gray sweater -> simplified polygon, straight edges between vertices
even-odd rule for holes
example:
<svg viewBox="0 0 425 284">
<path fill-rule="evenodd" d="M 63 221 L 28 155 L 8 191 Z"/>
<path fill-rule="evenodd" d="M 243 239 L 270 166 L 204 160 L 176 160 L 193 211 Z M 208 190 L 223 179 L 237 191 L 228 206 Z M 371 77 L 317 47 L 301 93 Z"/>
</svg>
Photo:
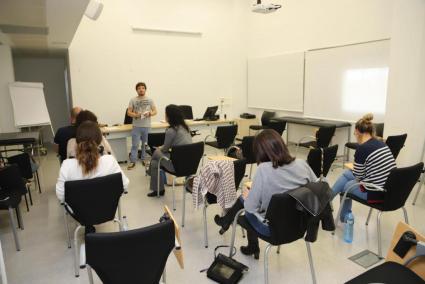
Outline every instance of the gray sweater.
<svg viewBox="0 0 425 284">
<path fill-rule="evenodd" d="M 272 195 L 285 192 L 299 187 L 309 182 L 319 180 L 305 160 L 297 159 L 291 163 L 274 169 L 271 162 L 267 162 L 261 163 L 258 167 L 248 196 L 244 203 L 245 210 L 257 216 L 262 221 L 264 218 Z"/>
<path fill-rule="evenodd" d="M 192 143 L 192 138 L 190 134 L 186 129 L 181 126 L 179 126 L 175 129 L 171 127 L 166 130 L 165 135 L 164 145 L 160 148 L 163 153 L 167 153 L 172 146 L 183 145 Z"/>
</svg>

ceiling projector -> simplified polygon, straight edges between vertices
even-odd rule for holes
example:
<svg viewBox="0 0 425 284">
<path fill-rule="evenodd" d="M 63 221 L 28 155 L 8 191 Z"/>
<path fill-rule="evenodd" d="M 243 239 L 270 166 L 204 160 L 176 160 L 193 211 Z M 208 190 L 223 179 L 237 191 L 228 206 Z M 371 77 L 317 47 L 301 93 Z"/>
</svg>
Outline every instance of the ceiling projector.
<svg viewBox="0 0 425 284">
<path fill-rule="evenodd" d="M 257 3 L 253 5 L 252 10 L 253 12 L 257 13 L 261 13 L 266 14 L 271 13 L 275 11 L 280 8 L 281 8 L 281 5 L 275 4 L 270 4 L 272 3 L 267 4 L 263 4 L 262 5 L 261 0 L 257 0 Z"/>
</svg>

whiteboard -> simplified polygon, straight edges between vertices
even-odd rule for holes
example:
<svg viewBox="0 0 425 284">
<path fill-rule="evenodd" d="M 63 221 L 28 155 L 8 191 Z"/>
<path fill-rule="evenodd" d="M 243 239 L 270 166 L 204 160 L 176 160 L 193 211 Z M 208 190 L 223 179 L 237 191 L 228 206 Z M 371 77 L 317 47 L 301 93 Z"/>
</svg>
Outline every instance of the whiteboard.
<svg viewBox="0 0 425 284">
<path fill-rule="evenodd" d="M 304 52 L 296 52 L 267 57 L 253 58 L 248 60 L 248 107 L 277 110 L 282 110 L 302 112 L 304 99 Z"/>
<path fill-rule="evenodd" d="M 51 125 L 50 117 L 47 108 L 42 83 L 16 82 L 9 84 L 9 89 L 12 102 L 15 124 L 18 128 L 34 126 Z"/>
<path fill-rule="evenodd" d="M 376 41 L 310 51 L 306 52 L 305 74 L 304 115 L 310 117 L 333 119 L 337 120 L 356 121 L 366 113 L 373 112 L 375 121 L 384 121 L 389 65 L 390 39 Z"/>
</svg>

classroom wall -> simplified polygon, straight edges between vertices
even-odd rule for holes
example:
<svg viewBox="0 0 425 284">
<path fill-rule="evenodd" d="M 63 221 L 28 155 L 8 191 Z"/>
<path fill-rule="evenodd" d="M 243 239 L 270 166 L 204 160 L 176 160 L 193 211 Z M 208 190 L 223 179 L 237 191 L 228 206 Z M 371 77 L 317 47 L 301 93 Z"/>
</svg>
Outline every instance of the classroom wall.
<svg viewBox="0 0 425 284">
<path fill-rule="evenodd" d="M 421 0 L 394 0 L 393 13 L 390 68 L 385 123 L 385 135 L 397 135 L 403 133 L 408 133 L 407 141 L 397 160 L 399 165 L 410 165 L 420 161 L 425 141 L 425 59 L 425 1 Z"/>
<path fill-rule="evenodd" d="M 333 46 L 369 41 L 391 37 L 392 0 L 324 0 L 320 1 L 302 0 L 287 0 L 283 1 L 271 1 L 277 4 L 282 4 L 282 8 L 273 13 L 263 15 L 246 10 L 246 29 L 247 33 L 246 40 L 247 58 L 258 57 Z M 238 93 L 241 97 L 233 98 L 240 103 L 233 105 L 233 112 L 237 114 L 248 111 L 260 117 L 263 109 L 247 108 L 247 91 Z M 302 137 L 312 134 L 312 128 L 295 125 L 289 125 L 290 134 L 289 141 L 296 142 Z M 347 137 L 346 129 L 338 129 L 333 140 L 333 144 L 339 144 L 339 154 L 342 154 Z M 302 116 L 302 112 L 277 111 L 277 116 L 289 115 L 294 116 Z M 332 117 L 328 113 L 322 117 Z M 247 83 L 245 76 L 244 81 L 245 87 Z M 352 135 L 351 140 L 355 140 Z"/>
<path fill-rule="evenodd" d="M 245 71 L 246 65 L 242 32 L 244 12 L 239 6 L 249 9 L 250 4 L 245 1 L 214 0 L 158 1 L 126 1 L 105 0 L 102 14 L 97 21 L 92 21 L 84 17 L 75 35 L 69 50 L 73 104 L 92 110 L 97 114 L 101 122 L 111 124 L 123 122 L 125 110 L 131 97 L 136 96 L 134 86 L 139 81 L 146 81 L 148 94 L 154 99 L 159 111 L 158 119 L 163 119 L 165 106 L 171 103 L 192 105 L 195 117 L 200 117 L 208 105 L 219 105 L 219 97 L 236 98 L 224 107 L 224 112 L 231 118 L 232 104 L 243 103 Z M 140 27 L 189 30 L 202 32 L 201 36 L 170 33 L 132 31 L 131 25 L 136 25 Z"/>
<path fill-rule="evenodd" d="M 9 46 L 5 45 L 0 45 L 0 133 L 20 131 L 14 127 L 14 122 L 12 106 L 8 85 L 9 83 L 14 82 L 14 75 L 12 57 L 11 50 Z"/>
<path fill-rule="evenodd" d="M 66 59 L 64 56 L 42 56 L 20 55 L 13 57 L 15 77 L 16 81 L 31 82 L 42 82 L 44 86 L 44 91 L 46 102 L 50 117 L 53 129 L 56 132 L 58 128 L 69 124 L 69 109 L 65 84 L 65 79 Z M 43 127 L 43 135 L 44 141 L 49 141 L 53 142 L 53 135 L 50 127 Z"/>
</svg>

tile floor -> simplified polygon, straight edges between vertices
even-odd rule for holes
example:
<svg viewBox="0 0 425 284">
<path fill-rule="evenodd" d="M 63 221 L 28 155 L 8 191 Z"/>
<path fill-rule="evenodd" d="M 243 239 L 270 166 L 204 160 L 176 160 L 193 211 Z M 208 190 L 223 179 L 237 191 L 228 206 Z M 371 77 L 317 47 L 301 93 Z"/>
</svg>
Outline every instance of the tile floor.
<svg viewBox="0 0 425 284">
<path fill-rule="evenodd" d="M 7 211 L 0 211 L 0 238 L 2 243 L 9 283 L 71 283 L 88 283 L 86 270 L 81 270 L 79 279 L 74 277 L 72 250 L 67 248 L 62 212 L 55 194 L 55 185 L 59 164 L 54 154 L 50 151 L 48 155 L 41 157 L 40 177 L 43 191 L 41 195 L 33 189 L 34 204 L 27 213 L 22 203 L 22 208 L 25 230 L 18 232 L 22 247 L 21 251 L 16 252 Z M 363 272 L 363 268 L 352 262 L 347 258 L 365 249 L 377 252 L 376 213 L 372 217 L 369 227 L 364 225 L 369 209 L 355 203 L 353 210 L 355 217 L 354 242 L 350 245 L 342 241 L 342 226 L 338 229 L 336 235 L 332 236 L 329 232 L 320 231 L 318 241 L 312 244 L 312 251 L 318 283 L 341 283 Z M 208 267 L 213 259 L 213 250 L 217 245 L 228 244 L 230 239 L 230 231 L 223 236 L 219 236 L 217 227 L 213 221 L 213 216 L 221 211 L 217 205 L 208 208 L 209 248 L 204 248 L 203 239 L 202 210 L 195 211 L 192 207 L 190 197 L 187 195 L 186 226 L 181 230 L 185 261 L 185 270 L 179 268 L 173 255 L 169 257 L 167 265 L 167 283 L 211 283 L 200 270 Z M 148 182 L 144 174 L 144 167 L 139 162 L 134 170 L 128 172 L 123 165 L 124 171 L 131 181 L 128 195 L 123 197 L 122 209 L 127 218 L 130 229 L 149 225 L 157 222 L 163 211 L 163 204 L 171 206 L 172 200 L 170 191 L 161 199 L 146 197 Z M 274 249 L 270 254 L 270 266 L 269 271 L 270 283 L 311 283 L 306 249 L 303 240 L 298 241 L 281 247 L 281 254 L 276 254 Z M 250 270 L 243 278 L 242 283 L 263 283 L 263 261 L 264 243 L 260 243 L 261 251 L 259 262 L 238 252 L 235 258 L 249 266 Z M 411 224 L 424 234 L 425 230 L 425 191 L 420 194 L 416 207 L 411 205 L 412 193 L 406 206 Z M 402 211 L 384 214 L 382 223 L 383 241 L 383 252 L 387 250 L 397 221 L 402 220 Z M 181 186 L 176 191 L 177 204 L 176 217 L 180 222 L 182 201 Z M 331 185 L 340 174 L 342 169 L 335 169 L 328 175 Z M 236 243 L 238 247 L 246 242 L 238 229 Z M 103 231 L 118 230 L 116 225 L 109 224 L 102 227 Z M 334 202 L 335 209 L 339 206 L 338 202 Z"/>
</svg>

